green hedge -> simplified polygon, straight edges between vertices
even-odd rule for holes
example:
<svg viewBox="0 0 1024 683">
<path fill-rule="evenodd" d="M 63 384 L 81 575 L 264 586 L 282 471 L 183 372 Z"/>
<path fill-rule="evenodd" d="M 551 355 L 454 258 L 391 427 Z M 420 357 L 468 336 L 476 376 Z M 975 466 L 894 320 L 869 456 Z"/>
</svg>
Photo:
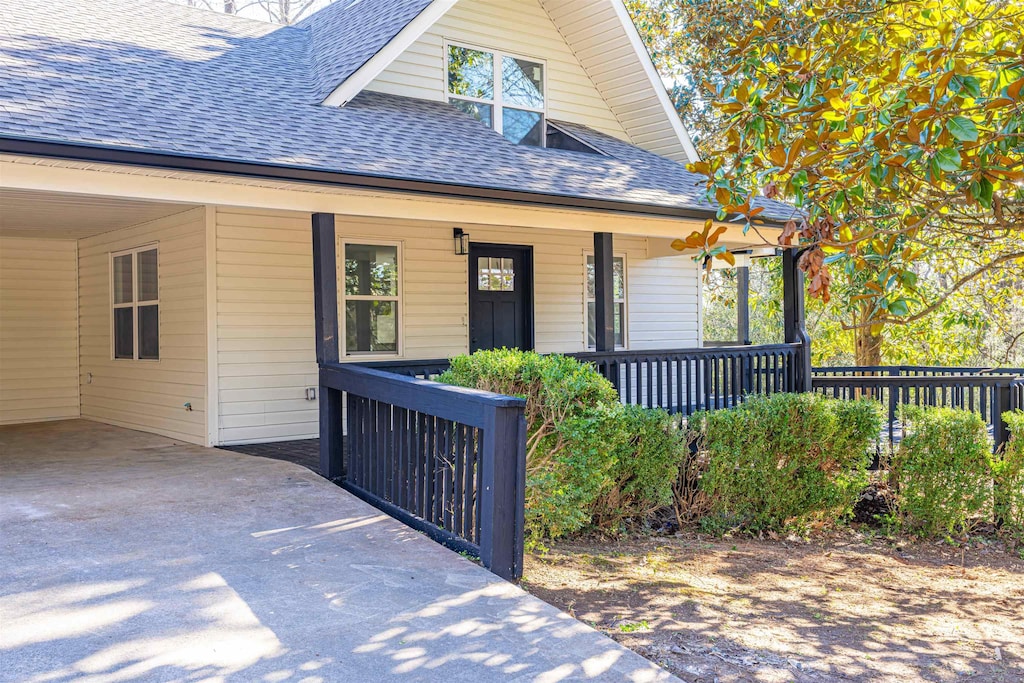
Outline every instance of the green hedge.
<svg viewBox="0 0 1024 683">
<path fill-rule="evenodd" d="M 977 518 L 987 515 L 992 506 L 993 461 L 985 421 L 976 412 L 939 407 L 921 407 L 911 406 L 904 409 L 902 416 L 904 435 L 891 460 L 890 473 L 896 494 L 897 523 L 898 529 L 922 536 L 944 536 L 969 529 Z"/>
<path fill-rule="evenodd" d="M 451 358 L 451 368 L 436 379 L 442 382 L 525 398 L 527 427 L 526 538 L 529 547 L 538 547 L 544 539 L 561 537 L 595 523 L 606 528 L 617 528 L 622 522 L 639 518 L 671 501 L 671 487 L 680 458 L 682 439 L 664 412 L 622 406 L 613 385 L 590 366 L 564 356 L 502 349 Z"/>
<path fill-rule="evenodd" d="M 850 512 L 867 482 L 868 448 L 881 429 L 881 409 L 875 401 L 842 401 L 807 393 L 751 397 L 738 407 L 695 414 L 690 421 L 692 433 L 704 469 L 699 481 L 708 511 L 700 520 L 706 530 L 719 533 L 733 529 L 744 529 L 753 531 L 803 529 L 813 524 L 834 522 Z"/>
<path fill-rule="evenodd" d="M 1000 521 L 1004 527 L 1018 534 L 1024 533 L 1024 411 L 1019 410 L 1002 414 L 1011 432 L 1010 441 L 994 461 L 994 510 L 996 519 Z"/>
</svg>

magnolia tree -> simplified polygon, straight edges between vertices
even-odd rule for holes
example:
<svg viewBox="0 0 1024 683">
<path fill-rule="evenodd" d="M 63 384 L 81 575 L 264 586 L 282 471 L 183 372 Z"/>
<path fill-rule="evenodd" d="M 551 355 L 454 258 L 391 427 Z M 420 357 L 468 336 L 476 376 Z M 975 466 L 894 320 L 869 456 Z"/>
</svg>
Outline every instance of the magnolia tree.
<svg viewBox="0 0 1024 683">
<path fill-rule="evenodd" d="M 750 200 L 758 194 L 791 202 L 795 211 L 777 239 L 781 246 L 800 250 L 799 265 L 807 275 L 810 293 L 826 302 L 839 293 L 837 304 L 849 312 L 845 324 L 855 330 L 857 363 L 879 365 L 882 327 L 888 324 L 912 321 L 933 313 L 949 295 L 982 278 L 1005 280 L 1009 285 L 995 288 L 1011 303 L 1020 298 L 1024 274 L 1024 10 L 1012 0 L 797 0 L 793 2 L 724 0 L 635 0 L 630 5 L 657 61 L 693 89 L 688 104 L 705 125 L 696 127 L 703 160 L 689 167 L 707 176 L 708 193 L 722 205 L 720 218 L 739 213 L 754 230 L 761 221 Z M 703 259 L 728 257 L 713 231 L 705 229 L 676 244 Z"/>
</svg>

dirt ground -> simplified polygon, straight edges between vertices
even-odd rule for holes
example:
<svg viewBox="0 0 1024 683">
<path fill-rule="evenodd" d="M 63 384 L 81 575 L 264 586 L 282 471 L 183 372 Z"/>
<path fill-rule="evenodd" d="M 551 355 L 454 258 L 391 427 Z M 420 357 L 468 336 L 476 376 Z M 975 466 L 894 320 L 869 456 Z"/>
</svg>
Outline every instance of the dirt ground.
<svg viewBox="0 0 1024 683">
<path fill-rule="evenodd" d="M 976 542 L 963 550 L 938 543 L 899 544 L 850 531 L 825 541 L 712 539 L 694 534 L 613 541 L 593 539 L 555 544 L 546 555 L 527 556 L 524 588 L 563 609 L 690 682 L 921 681 L 1024 682 L 1024 560 L 993 542 Z"/>
</svg>

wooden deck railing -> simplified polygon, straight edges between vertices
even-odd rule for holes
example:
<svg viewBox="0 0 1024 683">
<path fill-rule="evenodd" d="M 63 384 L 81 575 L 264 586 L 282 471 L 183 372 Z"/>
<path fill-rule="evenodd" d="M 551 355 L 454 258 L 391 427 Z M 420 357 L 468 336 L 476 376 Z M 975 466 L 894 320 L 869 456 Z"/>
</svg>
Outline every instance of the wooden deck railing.
<svg viewBox="0 0 1024 683">
<path fill-rule="evenodd" d="M 998 449 L 1010 438 L 1002 414 L 1015 409 L 1024 409 L 1024 372 L 1017 369 L 996 369 L 907 366 L 852 366 L 814 368 L 813 390 L 837 398 L 850 399 L 866 396 L 881 402 L 887 411 L 885 436 L 890 447 L 902 438 L 900 415 L 901 408 L 908 405 L 949 407 L 977 412 L 986 422 L 991 430 L 994 448 Z"/>
<path fill-rule="evenodd" d="M 578 360 L 592 364 L 616 386 L 623 403 L 662 408 L 672 413 L 688 415 L 699 410 L 724 408 L 737 405 L 748 395 L 797 391 L 800 385 L 799 366 L 800 344 L 777 344 L 772 345 L 641 351 L 593 352 L 569 354 Z"/>
<path fill-rule="evenodd" d="M 441 384 L 373 368 L 338 363 L 320 367 L 321 391 L 339 392 L 334 403 L 345 405 L 346 446 L 340 484 L 352 493 L 449 547 L 478 555 L 485 567 L 503 578 L 516 579 L 522 574 L 526 426 L 522 399 Z M 337 422 L 341 416 L 336 414 L 329 418 Z"/>
</svg>

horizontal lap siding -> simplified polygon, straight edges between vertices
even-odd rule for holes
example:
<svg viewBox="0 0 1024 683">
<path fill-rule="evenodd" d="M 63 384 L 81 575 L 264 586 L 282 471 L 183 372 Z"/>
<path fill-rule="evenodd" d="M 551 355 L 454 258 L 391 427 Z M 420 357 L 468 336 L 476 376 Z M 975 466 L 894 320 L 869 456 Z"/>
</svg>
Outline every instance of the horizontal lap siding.
<svg viewBox="0 0 1024 683">
<path fill-rule="evenodd" d="M 314 437 L 318 432 L 317 403 L 305 400 L 305 388 L 318 385 L 314 338 L 311 230 L 309 214 L 218 208 L 217 213 L 217 335 L 220 414 L 219 443 L 234 443 Z M 393 242 L 402 243 L 402 302 L 403 356 L 410 359 L 441 358 L 468 351 L 468 259 L 454 254 L 451 224 L 337 216 L 337 239 L 360 243 Z M 483 227 L 463 224 L 474 242 L 533 246 L 536 347 L 540 352 L 571 352 L 584 350 L 584 253 L 593 249 L 593 235 L 583 232 Z M 693 265 L 684 257 L 647 261 L 645 238 L 616 237 L 616 252 L 627 254 L 629 291 L 630 335 L 639 344 L 651 344 L 664 337 L 653 330 L 661 322 L 671 334 L 684 334 L 682 342 L 656 346 L 696 345 L 698 283 Z M 344 254 L 339 247 L 339 268 Z"/>
<path fill-rule="evenodd" d="M 194 443 L 206 444 L 206 347 L 205 214 L 202 208 L 80 240 L 79 244 L 82 417 L 160 434 Z M 160 305 L 160 361 L 112 360 L 111 337 L 110 253 L 156 243 L 159 250 L 158 270 Z M 186 410 L 185 403 L 191 404 L 192 410 Z"/>
<path fill-rule="evenodd" d="M 700 304 L 700 270 L 690 257 L 681 255 L 654 259 L 630 261 L 628 278 L 629 314 L 629 347 L 636 350 L 657 349 L 692 348 L 701 345 L 699 314 Z"/>
<path fill-rule="evenodd" d="M 0 424 L 9 424 L 79 417 L 77 262 L 77 242 L 73 240 L 0 237 Z"/>
<path fill-rule="evenodd" d="M 537 0 L 462 0 L 401 55 L 366 88 L 370 90 L 425 99 L 444 100 L 445 93 L 443 40 L 469 44 L 545 60 L 547 64 L 547 113 L 551 118 L 587 125 L 618 138 L 628 140 L 628 136 L 545 11 Z"/>
<path fill-rule="evenodd" d="M 220 208 L 216 209 L 217 359 L 219 408 L 218 443 L 239 443 L 316 437 L 318 430 L 317 402 L 306 400 L 306 388 L 318 385 L 314 338 L 311 227 L 309 214 Z"/>
</svg>

